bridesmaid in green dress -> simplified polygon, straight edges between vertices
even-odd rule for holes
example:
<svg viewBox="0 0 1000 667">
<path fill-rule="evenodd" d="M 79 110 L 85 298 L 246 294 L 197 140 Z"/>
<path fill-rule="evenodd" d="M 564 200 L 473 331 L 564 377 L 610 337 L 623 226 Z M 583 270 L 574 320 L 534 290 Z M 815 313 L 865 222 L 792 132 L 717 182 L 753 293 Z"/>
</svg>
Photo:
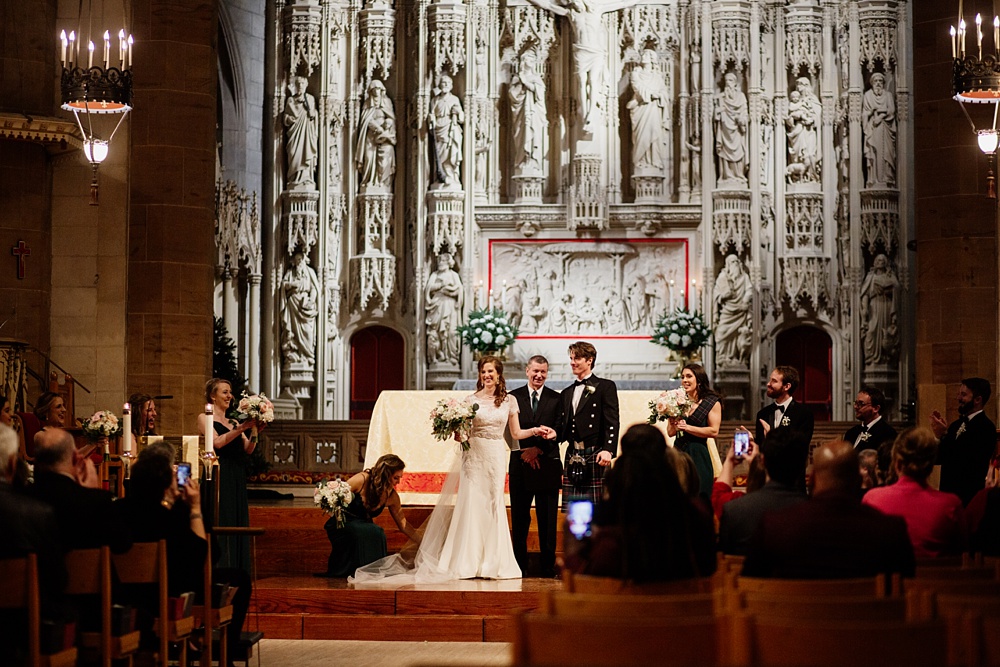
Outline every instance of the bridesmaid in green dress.
<svg viewBox="0 0 1000 667">
<path fill-rule="evenodd" d="M 720 395 L 710 388 L 707 374 L 701 364 L 689 363 L 682 369 L 681 384 L 692 403 L 685 418 L 669 418 L 667 430 L 670 436 L 676 436 L 674 447 L 679 451 L 689 454 L 694 461 L 699 480 L 699 496 L 709 503 L 714 476 L 714 470 L 708 449 L 707 438 L 717 438 L 722 420 L 722 405 Z"/>
<path fill-rule="evenodd" d="M 247 488 L 247 473 L 250 455 L 256 446 L 244 433 L 254 425 L 254 419 L 248 419 L 241 424 L 228 418 L 226 413 L 234 398 L 230 383 L 225 379 L 213 378 L 206 383 L 205 392 L 206 401 L 213 405 L 212 425 L 214 436 L 213 444 L 219 463 L 219 520 L 218 525 L 228 527 L 249 527 L 249 514 Z M 245 536 L 220 536 L 221 557 L 217 567 L 228 567 L 241 569 L 249 573 L 251 568 L 250 538 Z M 210 416 L 203 413 L 198 416 L 199 433 L 205 435 Z"/>
</svg>

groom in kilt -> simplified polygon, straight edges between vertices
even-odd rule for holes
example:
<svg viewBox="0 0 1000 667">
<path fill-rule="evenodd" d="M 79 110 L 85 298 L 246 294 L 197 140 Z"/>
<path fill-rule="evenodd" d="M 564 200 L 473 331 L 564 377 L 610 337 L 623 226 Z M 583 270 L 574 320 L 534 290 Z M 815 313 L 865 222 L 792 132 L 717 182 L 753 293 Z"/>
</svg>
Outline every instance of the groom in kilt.
<svg viewBox="0 0 1000 667">
<path fill-rule="evenodd" d="M 619 435 L 619 405 L 616 385 L 613 381 L 597 377 L 592 371 L 597 355 L 596 348 L 588 342 L 578 341 L 568 347 L 571 369 L 576 381 L 561 392 L 564 418 L 560 441 L 568 441 L 564 470 L 563 511 L 567 510 L 568 502 L 579 500 L 591 500 L 596 507 L 602 497 L 603 477 L 617 451 Z"/>
</svg>

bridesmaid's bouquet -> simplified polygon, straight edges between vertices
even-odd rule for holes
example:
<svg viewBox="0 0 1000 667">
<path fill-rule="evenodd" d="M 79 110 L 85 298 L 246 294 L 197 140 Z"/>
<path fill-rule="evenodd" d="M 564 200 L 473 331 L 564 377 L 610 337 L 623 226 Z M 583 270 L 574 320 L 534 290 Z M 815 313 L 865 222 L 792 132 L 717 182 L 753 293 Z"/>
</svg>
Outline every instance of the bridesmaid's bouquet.
<svg viewBox="0 0 1000 667">
<path fill-rule="evenodd" d="M 649 402 L 650 415 L 647 422 L 652 425 L 659 421 L 665 421 L 671 418 L 677 418 L 685 416 L 692 405 L 692 401 L 683 388 L 677 388 L 662 392 L 657 398 Z"/>
<path fill-rule="evenodd" d="M 85 435 L 89 440 L 96 441 L 117 436 L 121 430 L 121 425 L 119 420 L 115 414 L 109 411 L 103 410 L 94 413 L 92 416 L 83 421 L 82 425 L 82 429 Z"/>
<path fill-rule="evenodd" d="M 244 420 L 250 418 L 254 420 L 251 431 L 251 442 L 257 443 L 258 437 L 258 424 L 264 423 L 268 423 L 274 420 L 274 409 L 273 405 L 266 397 L 263 393 L 251 395 L 249 395 L 244 391 L 237 408 L 239 418 Z"/>
<path fill-rule="evenodd" d="M 345 512 L 353 499 L 353 493 L 348 483 L 341 479 L 320 482 L 314 491 L 314 503 L 320 507 L 324 513 L 336 519 L 338 529 L 343 527 L 346 522 Z"/>
<path fill-rule="evenodd" d="M 472 427 L 472 423 L 478 409 L 478 404 L 453 399 L 440 400 L 430 413 L 433 434 L 437 440 L 443 441 L 451 438 L 454 434 L 459 433 L 461 437 L 460 443 L 464 451 L 468 451 L 470 447 L 469 439 Z"/>
</svg>

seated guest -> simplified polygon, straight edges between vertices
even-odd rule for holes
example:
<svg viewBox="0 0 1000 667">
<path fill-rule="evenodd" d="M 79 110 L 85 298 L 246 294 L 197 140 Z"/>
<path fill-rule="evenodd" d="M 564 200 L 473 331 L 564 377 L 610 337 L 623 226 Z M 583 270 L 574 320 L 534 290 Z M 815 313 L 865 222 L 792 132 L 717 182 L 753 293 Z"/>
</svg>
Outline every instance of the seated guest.
<svg viewBox="0 0 1000 667">
<path fill-rule="evenodd" d="M 31 435 L 31 447 L 28 453 L 30 457 L 34 457 L 34 449 L 38 444 L 39 436 L 43 430 L 49 427 L 61 428 L 65 426 L 65 421 L 67 410 L 62 396 L 53 392 L 43 392 L 36 401 L 32 412 L 38 422 L 36 429 Z M 28 436 L 27 427 L 24 435 Z"/>
<path fill-rule="evenodd" d="M 64 546 L 68 549 L 95 548 L 107 545 L 114 553 L 123 553 L 131 547 L 131 539 L 121 517 L 120 507 L 113 494 L 102 489 L 100 477 L 90 459 L 80 456 L 70 433 L 60 428 L 49 427 L 36 435 L 34 483 L 26 488 L 26 493 L 54 508 Z"/>
<path fill-rule="evenodd" d="M 13 427 L 13 415 L 11 402 L 7 398 L 5 395 L 0 395 L 0 423 L 9 427 Z"/>
<path fill-rule="evenodd" d="M 328 569 L 324 576 L 335 577 L 353 576 L 358 568 L 385 557 L 387 552 L 385 531 L 372 520 L 387 508 L 400 531 L 419 544 L 421 537 L 407 521 L 403 513 L 400 499 L 395 487 L 401 479 L 406 464 L 395 454 L 388 454 L 380 457 L 373 466 L 351 477 L 348 481 L 354 496 L 345 512 L 345 524 L 339 528 L 336 517 L 331 517 L 324 526 L 331 544 L 331 553 L 328 559 Z"/>
<path fill-rule="evenodd" d="M 747 493 L 761 488 L 765 483 L 762 466 L 755 464 L 759 448 L 756 444 L 752 435 L 749 435 L 749 445 L 746 455 L 737 457 L 735 453 L 735 446 L 730 446 L 725 459 L 719 476 L 713 484 L 711 499 L 712 510 L 716 520 L 720 520 L 724 505 L 733 499 L 743 496 L 745 492 L 734 490 L 734 470 L 736 466 L 745 461 L 749 467 Z"/>
<path fill-rule="evenodd" d="M 927 479 L 933 468 L 937 456 L 938 442 L 933 432 L 927 427 L 913 427 L 901 432 L 893 446 L 893 466 L 899 478 L 893 485 L 873 489 L 864 495 L 863 503 L 881 511 L 885 514 L 905 518 L 916 558 L 926 558 L 959 554 L 966 548 L 966 520 L 961 500 L 958 496 L 936 490 L 928 486 Z"/>
<path fill-rule="evenodd" d="M 972 550 L 993 557 L 1000 556 L 1000 458 L 993 458 L 986 480 L 986 487 L 975 496 L 966 509 L 969 521 Z"/>
<path fill-rule="evenodd" d="M 128 397 L 132 412 L 131 433 L 133 452 L 139 451 L 137 445 L 140 438 L 147 435 L 152 435 L 156 433 L 156 421 L 158 416 L 155 401 L 151 396 L 143 393 L 135 393 Z"/>
<path fill-rule="evenodd" d="M 178 487 L 174 461 L 175 451 L 168 445 L 158 443 L 143 450 L 133 467 L 128 495 L 124 501 L 125 511 L 134 538 L 138 543 L 166 539 L 168 555 L 168 578 L 171 597 L 189 591 L 195 592 L 198 600 L 202 604 L 204 561 L 208 546 L 206 529 L 201 509 L 200 490 L 197 479 L 191 477 L 183 487 Z M 249 574 L 238 568 L 212 568 L 212 580 L 214 584 L 228 584 L 238 590 L 232 601 L 233 615 L 227 634 L 228 651 L 237 651 L 253 588 Z M 213 541 L 213 552 L 217 561 L 220 551 Z"/>
<path fill-rule="evenodd" d="M 864 449 L 858 453 L 859 470 L 861 477 L 861 491 L 864 493 L 871 489 L 881 485 L 878 462 L 879 454 L 875 449 Z"/>
<path fill-rule="evenodd" d="M 710 516 L 696 507 L 684 493 L 676 476 L 663 457 L 651 457 L 644 453 L 622 454 L 616 462 L 613 475 L 606 481 L 607 495 L 601 506 L 606 508 L 607 524 L 594 527 L 592 535 L 575 544 L 567 545 L 566 567 L 581 574 L 620 578 L 638 583 L 710 576 L 715 571 L 714 532 Z M 568 535 L 567 540 L 577 539 Z"/>
<path fill-rule="evenodd" d="M 757 457 L 762 459 L 767 478 L 765 485 L 760 489 L 724 504 L 720 520 L 719 533 L 719 550 L 727 554 L 745 555 L 752 536 L 765 512 L 784 508 L 805 501 L 805 492 L 799 488 L 800 482 L 804 477 L 808 451 L 808 441 L 802 433 L 791 428 L 779 427 L 770 430 L 761 445 Z"/>
<path fill-rule="evenodd" d="M 622 455 L 637 452 L 641 452 L 653 457 L 664 456 L 668 448 L 663 432 L 659 429 L 652 425 L 639 423 L 629 427 L 621 437 L 620 446 Z"/>
<path fill-rule="evenodd" d="M 852 445 L 844 440 L 823 445 L 815 450 L 813 460 L 812 493 L 808 501 L 764 515 L 750 545 L 742 572 L 743 576 L 799 579 L 869 577 L 884 573 L 899 573 L 906 577 L 914 575 L 915 561 L 905 522 L 898 517 L 891 517 L 861 503 L 858 457 Z"/>
<path fill-rule="evenodd" d="M 700 487 L 700 481 L 697 468 L 692 457 L 686 453 L 669 446 L 664 454 L 668 465 L 676 475 L 683 491 L 691 500 L 701 502 Z"/>
<path fill-rule="evenodd" d="M 51 506 L 16 493 L 11 483 L 17 467 L 19 441 L 16 432 L 6 424 L 0 424 L 0 537 L 0 559 L 23 557 L 30 553 L 37 554 L 43 618 L 49 619 L 61 615 L 62 596 L 66 581 L 64 555 L 54 511 Z M 26 657 L 27 642 L 26 614 L 21 610 L 10 612 L 0 610 L 0 665 L 20 664 Z"/>
</svg>

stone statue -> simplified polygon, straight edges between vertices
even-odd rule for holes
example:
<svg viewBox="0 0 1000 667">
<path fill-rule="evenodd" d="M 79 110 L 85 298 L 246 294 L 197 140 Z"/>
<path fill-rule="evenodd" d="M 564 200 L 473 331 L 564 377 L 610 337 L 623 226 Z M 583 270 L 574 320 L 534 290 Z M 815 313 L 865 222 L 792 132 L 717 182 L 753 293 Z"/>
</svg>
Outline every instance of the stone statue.
<svg viewBox="0 0 1000 667">
<path fill-rule="evenodd" d="M 356 160 L 359 171 L 359 184 L 363 187 L 376 187 L 391 191 L 396 167 L 395 155 L 396 133 L 396 120 L 392 104 L 387 96 L 384 84 L 377 79 L 372 81 L 368 88 L 368 97 L 363 106 L 356 149 Z"/>
<path fill-rule="evenodd" d="M 428 120 L 428 127 L 433 133 L 436 164 L 437 179 L 443 179 L 443 186 L 461 188 L 461 177 L 460 170 L 462 162 L 464 113 L 459 98 L 452 93 L 452 78 L 446 74 L 442 74 L 431 99 Z"/>
<path fill-rule="evenodd" d="M 464 292 L 460 276 L 454 269 L 454 261 L 451 253 L 441 253 L 437 259 L 436 270 L 429 275 L 425 291 L 425 320 L 427 340 L 427 359 L 429 364 L 437 363 L 458 364 L 460 360 L 460 343 L 458 331 L 464 300 Z"/>
<path fill-rule="evenodd" d="M 736 254 L 730 254 L 726 258 L 723 270 L 719 274 L 714 285 L 715 319 L 715 334 L 717 361 L 723 365 L 744 365 L 748 362 L 749 342 L 741 333 L 742 329 L 752 327 L 751 306 L 753 294 L 753 286 L 748 272 Z"/>
<path fill-rule="evenodd" d="M 511 107 L 513 135 L 514 166 L 517 173 L 540 171 L 544 153 L 544 138 L 547 121 L 545 101 L 546 89 L 544 80 L 537 70 L 537 54 L 535 46 L 531 46 L 523 52 L 516 62 L 511 82 L 508 88 L 508 95 Z"/>
<path fill-rule="evenodd" d="M 871 88 L 863 94 L 862 121 L 864 136 L 864 151 L 867 167 L 866 187 L 893 187 L 896 183 L 896 108 L 892 94 L 885 90 L 885 75 L 876 72 L 870 76 Z"/>
<path fill-rule="evenodd" d="M 724 90 L 716 99 L 715 118 L 715 146 L 719 164 L 719 184 L 747 184 L 747 138 L 749 115 L 747 98 L 739 87 L 735 72 L 727 72 L 724 77 Z"/>
<path fill-rule="evenodd" d="M 585 130 L 593 130 L 599 122 L 604 103 L 607 62 L 607 37 L 603 22 L 603 14 L 618 10 L 629 3 L 619 1 L 602 3 L 598 0 L 557 0 L 561 4 L 556 4 L 550 0 L 529 0 L 537 6 L 560 16 L 566 17 L 570 24 L 573 36 L 572 49 L 580 110 Z"/>
<path fill-rule="evenodd" d="M 646 172 L 662 173 L 664 162 L 663 134 L 664 130 L 664 115 L 668 94 L 662 75 L 657 66 L 658 58 L 656 51 L 651 49 L 645 49 L 642 53 L 640 66 L 636 67 L 630 74 L 630 83 L 633 96 L 625 106 L 629 110 L 632 123 L 632 158 L 634 173 L 639 174 Z"/>
<path fill-rule="evenodd" d="M 317 160 L 318 133 L 317 126 L 317 110 L 314 96 L 306 92 L 308 79 L 302 76 L 296 76 L 288 84 L 289 94 L 286 101 L 282 119 L 286 132 L 287 184 L 290 189 L 313 189 L 315 185 L 315 171 Z"/>
<path fill-rule="evenodd" d="M 790 183 L 805 181 L 817 182 L 820 177 L 820 130 L 822 118 L 822 104 L 813 91 L 812 84 L 808 78 L 802 77 L 797 80 L 797 86 L 789 95 L 790 102 L 786 119 L 788 154 L 788 165 L 786 169 L 786 175 Z"/>
<path fill-rule="evenodd" d="M 866 365 L 887 364 L 895 360 L 897 355 L 899 342 L 896 321 L 895 291 L 899 288 L 898 279 L 889 265 L 888 258 L 883 254 L 878 254 L 874 259 L 872 267 L 861 286 L 861 316 L 860 320 L 865 360 Z"/>
<path fill-rule="evenodd" d="M 291 268 L 285 275 L 281 285 L 281 304 L 282 332 L 281 347 L 286 364 L 312 362 L 315 354 L 315 324 L 318 313 L 319 285 L 317 276 L 300 250 L 293 255 Z"/>
</svg>

